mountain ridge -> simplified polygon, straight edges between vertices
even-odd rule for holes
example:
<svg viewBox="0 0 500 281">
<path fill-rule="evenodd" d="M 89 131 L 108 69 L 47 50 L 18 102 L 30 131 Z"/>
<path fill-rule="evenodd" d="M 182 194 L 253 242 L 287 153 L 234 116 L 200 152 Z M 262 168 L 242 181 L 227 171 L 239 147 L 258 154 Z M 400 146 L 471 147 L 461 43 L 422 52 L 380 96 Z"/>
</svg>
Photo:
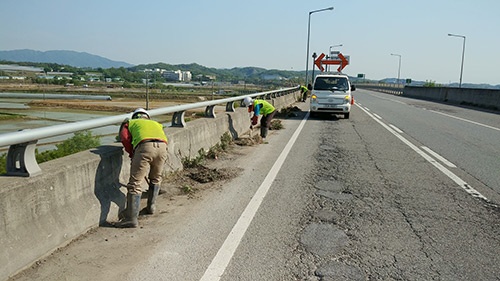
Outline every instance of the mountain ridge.
<svg viewBox="0 0 500 281">
<path fill-rule="evenodd" d="M 68 50 L 58 50 L 40 51 L 29 49 L 22 49 L 18 50 L 14 50 L 0 51 L 0 60 L 19 62 L 55 63 L 77 67 L 106 68 L 132 67 L 134 65 L 124 62 L 111 60 L 101 56 L 95 55 L 85 52 L 80 52 Z"/>
<path fill-rule="evenodd" d="M 29 49 L 20 49 L 16 50 L 0 51 L 0 61 L 21 62 L 48 63 L 53 63 L 81 68 L 101 68 L 103 69 L 124 67 L 134 71 L 146 68 L 158 68 L 170 70 L 179 70 L 211 74 L 216 75 L 221 78 L 236 77 L 243 79 L 254 76 L 267 76 L 271 79 L 276 78 L 283 77 L 287 78 L 305 75 L 305 71 L 297 71 L 270 69 L 266 69 L 258 67 L 234 67 L 230 69 L 219 69 L 200 65 L 196 63 L 172 65 L 167 63 L 161 63 L 143 64 L 135 65 L 120 61 L 115 61 L 96 55 L 85 52 L 80 52 L 68 50 L 60 50 L 40 51 Z M 500 85 L 494 85 L 483 83 L 479 84 L 469 83 L 464 83 L 463 88 L 470 88 L 500 89 Z M 379 80 L 372 80 L 376 81 L 390 83 L 397 83 L 397 78 L 387 78 Z M 412 84 L 421 86 L 427 83 L 427 81 L 413 81 Z M 458 87 L 459 83 L 451 83 L 447 86 L 454 87 Z M 405 82 L 402 78 L 400 84 Z M 356 80 L 355 76 L 350 78 Z"/>
</svg>

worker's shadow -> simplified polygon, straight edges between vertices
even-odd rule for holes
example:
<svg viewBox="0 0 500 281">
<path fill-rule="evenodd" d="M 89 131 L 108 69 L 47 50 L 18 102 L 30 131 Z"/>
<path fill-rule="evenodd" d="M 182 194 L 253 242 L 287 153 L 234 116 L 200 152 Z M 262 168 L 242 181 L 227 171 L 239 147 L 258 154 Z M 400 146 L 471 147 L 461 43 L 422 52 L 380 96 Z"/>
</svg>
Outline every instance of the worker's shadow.
<svg viewBox="0 0 500 281">
<path fill-rule="evenodd" d="M 120 189 L 121 185 L 120 180 L 120 176 L 123 160 L 123 152 L 121 148 L 114 146 L 101 146 L 90 152 L 92 152 L 99 155 L 101 159 L 97 168 L 96 173 L 94 187 L 95 185 L 94 193 L 100 204 L 99 226 L 104 227 L 109 227 L 113 225 L 107 221 L 110 211 L 111 203 L 114 203 L 120 207 L 125 206 L 126 197 Z"/>
<path fill-rule="evenodd" d="M 233 118 L 231 114 L 227 114 L 228 118 L 228 126 L 229 132 L 233 140 L 238 138 L 238 134 L 234 126 Z"/>
</svg>

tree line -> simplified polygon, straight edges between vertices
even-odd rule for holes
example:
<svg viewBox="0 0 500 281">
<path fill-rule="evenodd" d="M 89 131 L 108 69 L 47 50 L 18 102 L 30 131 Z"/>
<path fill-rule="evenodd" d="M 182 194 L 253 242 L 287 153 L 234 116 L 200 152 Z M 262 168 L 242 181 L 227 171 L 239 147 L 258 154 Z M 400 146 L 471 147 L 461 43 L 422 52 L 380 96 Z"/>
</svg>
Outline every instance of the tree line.
<svg viewBox="0 0 500 281">
<path fill-rule="evenodd" d="M 109 80 L 122 83 L 126 86 L 135 83 L 143 83 L 147 77 L 151 81 L 159 83 L 168 82 L 156 69 L 161 69 L 173 71 L 179 70 L 192 72 L 192 82 L 204 82 L 211 81 L 214 77 L 216 81 L 223 82 L 238 83 L 242 81 L 253 84 L 285 86 L 288 85 L 297 85 L 304 80 L 305 75 L 305 71 L 268 70 L 263 68 L 251 67 L 224 69 L 208 68 L 195 63 L 187 64 L 172 65 L 164 63 L 148 64 L 144 64 L 126 68 L 125 67 L 113 68 L 83 68 L 53 63 L 17 62 L 0 61 L 0 64 L 14 64 L 22 66 L 30 66 L 42 69 L 44 73 L 57 72 L 70 72 L 73 76 L 62 79 L 55 79 L 58 81 L 48 81 L 40 74 L 30 77 L 34 83 L 42 83 L 58 84 L 73 83 L 78 86 L 92 77 L 90 76 L 98 77 L 102 81 Z M 0 72 L 0 75 L 5 75 L 5 72 Z"/>
</svg>

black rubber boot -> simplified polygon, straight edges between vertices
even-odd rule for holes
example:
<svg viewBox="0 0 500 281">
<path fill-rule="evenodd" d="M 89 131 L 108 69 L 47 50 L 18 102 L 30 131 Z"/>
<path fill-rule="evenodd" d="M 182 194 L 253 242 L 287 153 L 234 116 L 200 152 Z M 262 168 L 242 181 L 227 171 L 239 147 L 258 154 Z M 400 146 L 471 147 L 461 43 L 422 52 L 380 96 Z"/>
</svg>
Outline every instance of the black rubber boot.
<svg viewBox="0 0 500 281">
<path fill-rule="evenodd" d="M 114 224 L 115 227 L 120 228 L 134 228 L 138 227 L 138 218 L 140 207 L 140 203 L 141 195 L 139 194 L 127 194 L 127 206 L 123 213 L 124 218 Z"/>
<path fill-rule="evenodd" d="M 157 210 L 156 209 L 155 203 L 159 194 L 160 189 L 160 185 L 158 184 L 150 184 L 149 186 L 148 195 L 147 206 L 146 210 L 148 214 L 155 214 L 153 213 Z"/>
<path fill-rule="evenodd" d="M 268 132 L 268 128 L 264 127 L 261 127 L 261 136 L 263 139 L 267 137 Z"/>
</svg>

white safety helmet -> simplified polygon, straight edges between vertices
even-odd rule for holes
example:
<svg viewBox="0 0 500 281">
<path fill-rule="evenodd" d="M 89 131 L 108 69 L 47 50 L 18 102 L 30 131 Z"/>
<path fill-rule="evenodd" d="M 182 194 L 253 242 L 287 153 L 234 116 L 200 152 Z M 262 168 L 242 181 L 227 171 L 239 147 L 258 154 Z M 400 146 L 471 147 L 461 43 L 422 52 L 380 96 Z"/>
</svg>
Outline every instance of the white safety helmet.
<svg viewBox="0 0 500 281">
<path fill-rule="evenodd" d="M 149 114 L 145 109 L 141 108 L 137 108 L 132 114 L 132 119 L 136 119 L 143 118 L 145 115 L 148 120 L 150 118 Z"/>
<path fill-rule="evenodd" d="M 243 104 L 247 107 L 251 105 L 253 102 L 252 98 L 248 97 L 245 97 L 243 100 Z"/>
</svg>

